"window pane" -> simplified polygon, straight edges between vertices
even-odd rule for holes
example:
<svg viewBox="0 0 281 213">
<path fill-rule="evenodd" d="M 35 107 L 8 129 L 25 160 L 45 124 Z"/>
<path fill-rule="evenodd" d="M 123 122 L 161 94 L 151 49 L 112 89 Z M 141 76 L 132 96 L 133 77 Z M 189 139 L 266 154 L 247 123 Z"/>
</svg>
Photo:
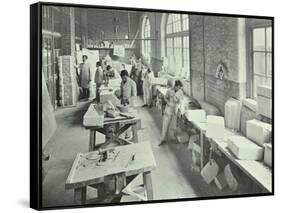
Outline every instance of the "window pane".
<svg viewBox="0 0 281 213">
<path fill-rule="evenodd" d="M 271 76 L 272 74 L 272 54 L 271 53 L 267 53 L 267 58 L 266 56 L 267 64 L 267 75 Z"/>
<path fill-rule="evenodd" d="M 266 74 L 265 65 L 265 53 L 254 52 L 254 73 L 259 74 L 265 75 Z"/>
<path fill-rule="evenodd" d="M 168 24 L 167 27 L 167 33 L 166 31 L 167 34 L 172 33 L 172 24 Z"/>
<path fill-rule="evenodd" d="M 180 16 L 179 14 L 175 14 L 171 15 L 173 16 L 173 32 L 177 32 L 181 31 L 181 27 Z"/>
<path fill-rule="evenodd" d="M 175 37 L 174 40 L 174 54 L 176 62 L 177 70 L 182 67 L 182 52 L 181 37 Z"/>
<path fill-rule="evenodd" d="M 266 39 L 267 51 L 272 51 L 272 29 L 273 28 L 269 27 L 267 28 L 266 29 Z"/>
<path fill-rule="evenodd" d="M 188 36 L 184 36 L 183 39 L 184 44 L 183 42 L 183 48 L 189 48 L 189 37 Z"/>
<path fill-rule="evenodd" d="M 169 38 L 167 40 L 167 47 L 172 47 L 172 40 L 173 39 Z"/>
<path fill-rule="evenodd" d="M 189 60 L 187 61 L 186 62 L 183 67 L 181 75 L 185 78 L 190 76 L 190 67 Z"/>
<path fill-rule="evenodd" d="M 167 22 L 167 27 L 166 32 L 167 34 L 172 33 L 172 25 L 173 19 L 172 15 L 168 15 Z"/>
<path fill-rule="evenodd" d="M 172 22 L 172 17 L 173 19 L 172 15 L 168 15 L 168 17 L 167 24 L 171 24 Z"/>
<path fill-rule="evenodd" d="M 254 79 L 254 97 L 258 96 L 257 95 L 257 91 L 256 93 L 257 89 L 257 86 L 262 85 L 272 86 L 271 85 L 271 78 L 267 78 L 262 76 L 256 76 L 255 74 Z"/>
<path fill-rule="evenodd" d="M 188 15 L 174 14 L 170 14 L 168 17 L 167 21 L 167 25 L 166 32 L 168 36 L 167 35 L 166 42 L 166 49 L 167 57 L 172 58 L 170 57 L 175 56 L 173 58 L 174 63 L 173 64 L 174 70 L 173 74 L 178 75 L 185 77 L 188 75 L 189 71 L 189 37 L 186 32 L 185 33 L 181 33 L 183 30 L 187 32 L 189 28 L 188 23 Z"/>
<path fill-rule="evenodd" d="M 180 20 L 180 15 L 178 14 L 172 14 L 173 18 L 173 22 L 176 22 Z"/>
<path fill-rule="evenodd" d="M 149 19 L 146 19 L 144 29 L 144 38 L 149 38 L 150 36 L 150 24 Z"/>
<path fill-rule="evenodd" d="M 253 30 L 253 44 L 254 50 L 259 51 L 265 51 L 265 28 L 258 28 Z"/>
<path fill-rule="evenodd" d="M 173 22 L 173 32 L 177 32 L 178 31 L 177 22 Z"/>
<path fill-rule="evenodd" d="M 172 55 L 173 55 L 173 39 L 172 38 L 168 38 L 167 41 L 167 56 Z"/>
<path fill-rule="evenodd" d="M 271 87 L 272 85 L 272 78 L 270 77 L 269 76 L 266 80 L 266 85 Z"/>
<path fill-rule="evenodd" d="M 184 53 L 183 58 L 183 65 L 184 67 L 189 66 L 189 38 L 188 36 L 184 36 L 183 39 L 183 55 Z"/>
<path fill-rule="evenodd" d="M 144 40 L 143 42 L 144 46 L 143 54 L 147 57 L 149 57 L 151 50 L 151 44 L 150 42 L 152 41 L 148 40 Z M 144 34 L 144 39 L 146 39 L 150 38 L 150 23 L 148 18 L 145 19 Z"/>
<path fill-rule="evenodd" d="M 178 32 L 179 31 L 179 27 L 178 22 L 174 22 L 174 29 L 173 27 L 174 31 L 174 32 Z"/>
<path fill-rule="evenodd" d="M 183 23 L 183 30 L 185 31 L 189 30 L 189 24 L 188 19 L 188 15 L 182 15 Z"/>
</svg>

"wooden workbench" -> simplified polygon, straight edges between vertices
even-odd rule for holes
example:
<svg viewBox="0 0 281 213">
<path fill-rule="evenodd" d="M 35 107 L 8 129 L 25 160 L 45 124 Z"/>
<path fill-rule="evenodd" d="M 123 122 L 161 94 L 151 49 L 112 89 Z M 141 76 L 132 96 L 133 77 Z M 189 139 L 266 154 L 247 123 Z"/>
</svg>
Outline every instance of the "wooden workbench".
<svg viewBox="0 0 281 213">
<path fill-rule="evenodd" d="M 227 140 L 229 136 L 238 135 L 241 133 L 233 132 L 229 129 L 225 129 L 224 135 L 224 139 L 222 140 L 211 138 L 207 138 L 211 141 L 216 145 L 219 151 L 220 151 L 232 162 L 244 173 L 249 177 L 266 192 L 272 192 L 272 170 L 262 162 L 261 161 L 247 160 L 238 160 L 231 152 L 227 147 Z M 191 121 L 193 122 L 191 122 L 200 132 L 200 164 L 201 170 L 204 166 L 204 139 L 206 131 L 206 123 L 202 122 Z M 187 120 L 187 115 L 186 118 Z"/>
<path fill-rule="evenodd" d="M 190 122 L 199 130 L 200 134 L 200 138 L 199 136 L 200 142 L 200 168 L 202 169 L 204 166 L 204 139 L 206 131 L 206 123 L 193 121 L 194 122 Z"/>
<path fill-rule="evenodd" d="M 87 130 L 88 128 L 90 132 L 89 141 L 89 151 L 93 151 L 95 149 L 96 141 L 96 132 L 99 132 L 107 136 L 107 140 L 105 141 L 105 145 L 110 143 L 114 141 L 116 142 L 123 143 L 127 144 L 129 142 L 119 137 L 121 134 L 125 132 L 128 128 L 132 127 L 133 141 L 134 143 L 138 142 L 138 129 L 140 128 L 141 124 L 141 120 L 136 114 L 126 113 L 122 113 L 125 114 L 130 117 L 119 116 L 115 118 L 104 118 L 104 121 L 102 126 L 97 126 L 91 125 L 88 123 L 84 121 L 85 117 L 89 118 L 93 112 L 93 104 L 91 104 L 88 109 L 83 118 L 83 125 Z M 113 135 L 108 135 L 107 128 L 110 126 L 115 126 L 115 131 Z"/>
<path fill-rule="evenodd" d="M 168 88 L 164 86 L 160 86 L 158 85 L 154 87 L 156 88 L 156 90 L 163 96 L 165 96 L 168 90 Z"/>
<path fill-rule="evenodd" d="M 156 168 L 156 164 L 152 150 L 149 142 L 143 142 L 135 144 L 113 147 L 115 156 L 110 160 L 104 164 L 99 165 L 98 158 L 90 158 L 88 156 L 99 155 L 98 151 L 83 153 L 78 153 L 75 159 L 65 184 L 65 189 L 74 189 L 74 198 L 77 204 L 85 204 L 86 200 L 87 186 L 92 186 L 98 184 L 103 183 L 106 177 L 117 174 L 123 174 L 127 177 L 137 175 L 143 173 L 143 178 L 144 186 L 146 190 L 147 199 L 152 201 L 153 197 L 153 192 L 151 175 L 151 171 Z M 134 160 L 130 160 L 132 155 L 135 155 Z"/>
<path fill-rule="evenodd" d="M 225 129 L 225 135 L 224 133 L 225 138 L 222 140 L 211 138 L 208 139 L 215 143 L 220 151 L 229 159 L 242 171 L 248 176 L 258 185 L 262 188 L 264 192 L 272 192 L 272 170 L 262 162 L 261 161 L 247 160 L 238 160 L 231 152 L 227 147 L 227 138 L 232 135 L 239 135 L 239 133 L 235 133 L 229 130 L 230 129 Z"/>
</svg>

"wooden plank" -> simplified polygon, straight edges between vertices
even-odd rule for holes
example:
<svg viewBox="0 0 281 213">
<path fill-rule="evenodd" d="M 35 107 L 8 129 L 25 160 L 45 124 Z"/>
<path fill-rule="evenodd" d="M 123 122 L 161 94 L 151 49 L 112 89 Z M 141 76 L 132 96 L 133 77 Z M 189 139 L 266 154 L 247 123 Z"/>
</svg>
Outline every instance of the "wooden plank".
<svg viewBox="0 0 281 213">
<path fill-rule="evenodd" d="M 89 145 L 89 151 L 93 151 L 95 147 L 96 137 L 96 131 L 94 129 L 90 129 L 90 137 L 89 142 L 90 140 Z"/>
<path fill-rule="evenodd" d="M 132 117 L 134 118 L 127 118 L 123 116 L 118 116 L 115 118 L 105 118 L 103 119 L 103 123 L 104 125 L 108 124 L 123 123 L 136 123 L 140 121 L 141 119 L 137 116 L 131 113 L 122 113 Z M 97 128 L 101 128 L 101 126 L 95 126 L 90 124 L 93 122 L 88 122 L 92 119 L 90 118 L 96 116 L 97 113 L 95 113 L 94 104 L 90 104 L 90 105 L 86 113 L 84 114 L 83 119 L 83 126 L 87 128 L 91 128 L 93 127 Z M 87 120 L 85 123 L 85 119 Z"/>
<path fill-rule="evenodd" d="M 163 96 L 165 96 L 167 92 L 168 88 L 167 87 L 157 86 L 155 87 L 159 93 Z"/>
<path fill-rule="evenodd" d="M 192 122 L 195 126 L 197 128 L 204 133 L 206 132 L 206 123 L 200 122 Z"/>
<path fill-rule="evenodd" d="M 203 169 L 204 165 L 204 134 L 202 130 L 200 130 L 200 168 Z"/>
<path fill-rule="evenodd" d="M 86 113 L 84 114 L 83 119 L 83 126 L 102 126 L 104 122 L 104 113 L 102 112 L 97 111 L 94 104 L 90 104 L 90 105 Z"/>
<path fill-rule="evenodd" d="M 152 182 L 151 173 L 149 170 L 148 172 L 144 172 L 143 175 L 143 179 L 146 190 L 147 196 L 147 200 L 153 200 L 153 187 Z"/>
<path fill-rule="evenodd" d="M 133 124 L 135 125 L 132 125 L 132 129 L 133 139 L 134 143 L 137 143 L 138 141 L 138 131 L 137 124 Z"/>
<path fill-rule="evenodd" d="M 261 162 L 257 161 L 241 160 L 236 159 L 234 155 L 228 150 L 227 145 L 227 138 L 230 136 L 236 135 L 240 135 L 240 133 L 234 132 L 226 128 L 225 129 L 224 136 L 224 140 L 215 139 L 213 138 L 208 138 L 211 140 L 216 144 L 218 145 L 219 150 L 237 166 L 242 171 L 248 176 L 258 185 L 263 189 L 268 192 L 272 192 L 272 170 Z M 200 130 L 200 139 L 201 153 L 204 153 L 203 152 L 204 144 L 204 140 L 201 140 L 201 138 L 203 138 L 206 131 L 206 123 L 198 122 L 195 121 L 191 122 L 196 128 Z M 201 155 L 201 167 L 204 160 L 202 154 Z"/>
<path fill-rule="evenodd" d="M 87 187 L 82 187 L 80 188 L 75 188 L 74 191 L 74 199 L 75 203 L 79 204 L 80 205 L 84 205 L 86 202 L 87 191 Z"/>
<path fill-rule="evenodd" d="M 126 118 L 122 117 L 122 119 L 118 119 L 118 117 L 114 118 L 116 119 L 112 119 L 109 121 L 104 121 L 104 125 L 113 124 L 121 124 L 119 123 L 126 124 L 134 124 L 140 122 L 141 122 L 141 118 L 137 117 L 133 118 Z M 98 126 L 84 125 L 83 125 L 86 129 L 91 128 L 95 128 L 99 129 L 103 127 Z"/>
<path fill-rule="evenodd" d="M 82 153 L 78 153 L 76 156 L 76 157 L 73 163 L 67 179 L 66 182 L 66 186 L 73 181 L 72 180 L 72 179 L 74 175 L 79 162 L 80 158 L 83 154 Z"/>
<path fill-rule="evenodd" d="M 94 184 L 99 183 L 104 181 L 104 177 L 106 176 L 123 172 L 128 176 L 150 171 L 156 168 L 156 164 L 152 150 L 149 142 L 138 143 L 129 145 L 119 146 L 114 148 L 115 153 L 120 152 L 115 160 L 109 160 L 103 165 L 97 164 L 97 161 L 87 160 L 85 156 L 92 152 L 85 153 L 80 155 L 76 157 L 76 161 L 67 180 L 66 184 L 66 188 L 75 188 Z M 136 156 L 133 161 L 131 161 L 132 154 Z"/>
<path fill-rule="evenodd" d="M 200 168 L 203 169 L 204 165 L 204 135 L 206 132 L 206 122 L 202 122 L 192 121 L 191 122 L 195 127 L 196 128 L 200 131 Z M 186 119 L 188 120 L 187 114 L 185 114 Z"/>
<path fill-rule="evenodd" d="M 190 121 L 195 127 L 201 131 L 203 131 L 205 134 L 206 130 L 206 122 L 191 121 Z M 188 120 L 188 117 L 186 113 L 184 115 L 187 120 Z"/>
<path fill-rule="evenodd" d="M 218 145 L 219 150 L 223 153 L 240 169 L 247 175 L 257 184 L 267 191 L 272 193 L 272 173 L 271 169 L 263 164 L 263 162 L 250 160 L 240 160 L 236 159 L 234 155 L 228 150 L 227 146 L 227 142 L 214 139 L 210 139 Z"/>
</svg>

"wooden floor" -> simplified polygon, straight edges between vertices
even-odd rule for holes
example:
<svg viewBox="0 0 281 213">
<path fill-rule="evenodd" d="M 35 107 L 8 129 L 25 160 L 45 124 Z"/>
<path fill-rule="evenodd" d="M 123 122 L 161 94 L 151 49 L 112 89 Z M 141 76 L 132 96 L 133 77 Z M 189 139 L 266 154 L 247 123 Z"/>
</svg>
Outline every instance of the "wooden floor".
<svg viewBox="0 0 281 213">
<path fill-rule="evenodd" d="M 154 108 L 151 109 L 139 107 L 139 112 L 141 116 L 143 129 L 139 131 L 139 141 L 150 141 L 155 157 L 157 168 L 152 175 L 154 195 L 155 200 L 184 198 L 205 197 L 227 195 L 231 194 L 229 190 L 219 191 L 214 184 L 207 185 L 202 179 L 199 173 L 193 170 L 191 164 L 191 156 L 186 144 L 181 144 L 169 143 L 160 147 L 158 146 L 162 122 L 162 118 L 158 110 Z M 64 184 L 70 169 L 77 152 L 85 152 L 88 148 L 89 132 L 82 127 L 82 118 L 89 104 L 88 102 L 80 102 L 77 107 L 71 108 L 60 109 L 56 111 L 57 127 L 57 131 L 51 140 L 47 145 L 46 150 L 51 154 L 51 158 L 45 165 L 47 172 L 46 178 L 43 183 L 43 207 L 54 206 L 75 205 L 73 202 L 73 190 L 65 190 Z M 96 191 L 89 191 L 89 197 L 95 195 Z M 102 135 L 98 135 L 97 141 L 104 140 Z"/>
</svg>

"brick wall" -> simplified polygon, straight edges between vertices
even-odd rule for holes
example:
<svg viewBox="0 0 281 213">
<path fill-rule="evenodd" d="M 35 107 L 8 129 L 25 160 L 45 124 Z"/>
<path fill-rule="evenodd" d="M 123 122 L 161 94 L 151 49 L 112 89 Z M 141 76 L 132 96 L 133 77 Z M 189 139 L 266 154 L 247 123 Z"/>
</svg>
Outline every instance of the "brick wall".
<svg viewBox="0 0 281 213">
<path fill-rule="evenodd" d="M 242 71 L 245 72 L 245 60 L 241 60 L 241 53 L 240 49 L 247 48 L 241 45 L 244 41 L 245 37 L 241 36 L 241 27 L 243 33 L 246 29 L 240 26 L 240 21 L 238 18 L 224 17 L 208 16 L 190 15 L 190 19 L 191 71 L 191 76 L 192 94 L 196 99 L 203 100 L 218 107 L 223 114 L 224 110 L 224 104 L 230 97 L 241 98 L 245 97 L 246 91 L 246 87 L 245 80 L 240 77 Z M 219 81 L 216 77 L 216 69 L 221 62 L 226 68 L 225 78 Z"/>
<path fill-rule="evenodd" d="M 139 19 L 141 12 L 130 12 L 130 22 L 128 22 L 128 15 L 127 11 L 110 10 L 100 9 L 88 9 L 88 21 L 89 37 L 95 40 L 100 40 L 103 32 L 103 37 L 106 39 L 120 39 L 120 38 L 124 39 L 127 34 L 130 38 L 134 38 L 134 37 L 138 29 Z M 118 26 L 117 31 L 115 31 L 115 26 Z"/>
<path fill-rule="evenodd" d="M 62 34 L 61 41 L 61 55 L 74 55 L 75 47 L 75 25 L 74 8 L 62 7 L 61 24 L 61 36 Z"/>
<path fill-rule="evenodd" d="M 76 105 L 78 97 L 78 90 L 74 65 L 75 41 L 75 25 L 74 8 L 62 7 L 61 26 L 61 36 L 62 34 L 61 43 L 61 55 L 63 55 L 59 57 L 59 71 L 60 81 L 63 93 L 62 96 L 62 106 L 71 106 Z"/>
<path fill-rule="evenodd" d="M 76 105 L 78 96 L 77 86 L 75 72 L 73 60 L 73 56 L 59 56 L 59 61 L 58 59 L 59 65 L 59 72 L 62 74 L 60 75 L 61 79 L 62 89 L 61 88 L 62 96 L 62 106 L 71 106 Z"/>
<path fill-rule="evenodd" d="M 126 48 L 125 51 L 125 57 L 121 57 L 113 55 L 113 49 L 105 48 L 88 48 L 92 50 L 97 50 L 99 51 L 99 55 L 101 58 L 107 55 L 108 53 L 109 55 L 112 59 L 112 60 L 119 61 L 122 63 L 125 63 L 130 64 L 130 58 L 135 54 L 137 56 L 139 55 L 135 52 L 139 50 L 138 49 L 130 48 Z"/>
<path fill-rule="evenodd" d="M 204 55 L 204 42 L 203 17 L 201 16 L 194 15 L 190 16 L 190 53 L 191 63 L 190 72 L 191 86 L 191 90 L 192 96 L 198 100 L 204 100 L 205 98 L 205 88 L 204 83 L 205 75 L 204 71 L 205 67 L 204 60 L 205 60 Z"/>
</svg>

